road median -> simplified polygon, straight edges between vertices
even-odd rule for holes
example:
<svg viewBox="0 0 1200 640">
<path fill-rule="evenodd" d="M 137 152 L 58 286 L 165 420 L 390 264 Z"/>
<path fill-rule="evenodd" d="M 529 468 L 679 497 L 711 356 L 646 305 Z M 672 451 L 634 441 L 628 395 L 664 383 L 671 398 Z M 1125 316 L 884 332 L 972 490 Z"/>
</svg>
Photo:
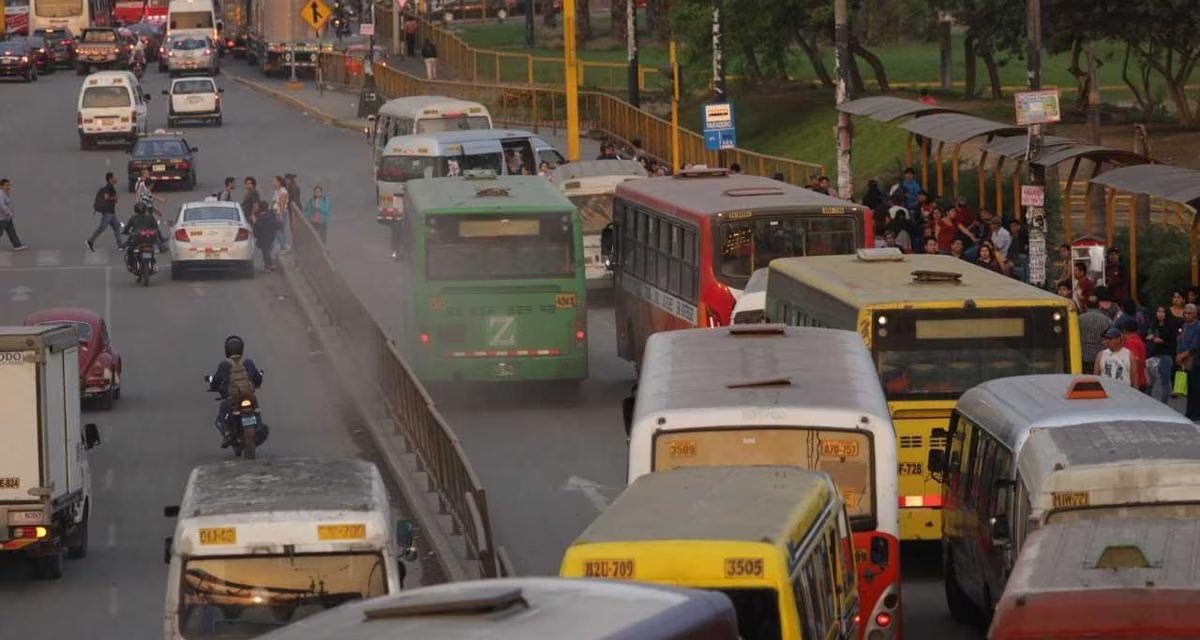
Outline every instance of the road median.
<svg viewBox="0 0 1200 640">
<path fill-rule="evenodd" d="M 236 82 L 255 92 L 278 100 L 326 124 L 353 131 L 363 131 L 363 125 L 359 122 L 338 117 L 316 107 L 298 96 L 292 94 L 285 90 L 277 89 L 266 84 L 231 74 L 230 77 Z"/>
</svg>

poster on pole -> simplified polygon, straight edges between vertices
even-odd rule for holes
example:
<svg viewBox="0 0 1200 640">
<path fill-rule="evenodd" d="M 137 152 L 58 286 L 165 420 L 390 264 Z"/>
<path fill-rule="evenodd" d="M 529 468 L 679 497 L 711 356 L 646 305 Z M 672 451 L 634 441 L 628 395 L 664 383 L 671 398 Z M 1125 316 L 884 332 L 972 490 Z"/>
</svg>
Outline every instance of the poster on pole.
<svg viewBox="0 0 1200 640">
<path fill-rule="evenodd" d="M 1057 89 L 1020 92 L 1014 94 L 1016 117 L 1016 125 L 1025 126 L 1057 122 L 1061 120 L 1059 92 Z"/>
<path fill-rule="evenodd" d="M 1022 185 L 1020 191 L 1020 204 L 1024 207 L 1044 207 L 1044 202 L 1045 190 L 1043 186 L 1037 185 Z"/>
</svg>

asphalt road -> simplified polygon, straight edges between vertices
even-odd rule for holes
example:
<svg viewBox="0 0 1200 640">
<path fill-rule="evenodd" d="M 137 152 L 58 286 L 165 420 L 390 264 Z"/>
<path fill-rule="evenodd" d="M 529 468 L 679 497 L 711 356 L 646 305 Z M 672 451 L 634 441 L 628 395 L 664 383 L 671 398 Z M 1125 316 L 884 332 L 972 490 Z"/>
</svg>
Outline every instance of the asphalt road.
<svg viewBox="0 0 1200 640">
<path fill-rule="evenodd" d="M 567 393 L 559 386 L 515 385 L 438 385 L 429 391 L 461 441 L 487 490 L 494 534 L 498 543 L 506 547 L 519 574 L 556 574 L 565 547 L 623 490 L 626 471 L 626 450 L 619 406 L 636 378 L 632 365 L 616 357 L 612 307 L 593 303 L 588 314 L 590 376 L 578 389 Z M 375 199 L 369 149 L 360 134 L 316 125 L 301 115 L 272 110 L 270 119 L 294 131 L 294 139 L 310 141 L 320 156 L 292 156 L 293 142 L 288 140 L 284 153 L 305 187 L 321 183 L 333 201 L 327 244 L 335 263 L 376 318 L 396 337 L 403 331 L 400 301 L 406 293 L 399 267 L 391 261 L 387 230 L 375 223 Z M 979 638 L 983 633 L 953 623 L 944 604 L 937 546 L 905 547 L 902 563 L 905 627 L 907 638 Z M 226 70 L 262 82 L 257 70 L 234 65 Z"/>
<path fill-rule="evenodd" d="M 84 306 L 104 314 L 124 363 L 123 395 L 111 412 L 86 410 L 83 421 L 99 423 L 104 443 L 91 453 L 94 492 L 89 557 L 68 562 L 64 579 L 34 582 L 26 563 L 0 556 L 0 638 L 46 639 L 85 638 L 132 640 L 160 638 L 166 571 L 162 560 L 163 538 L 171 534 L 175 522 L 162 517 L 162 506 L 179 502 L 188 473 L 195 465 L 229 458 L 211 425 L 216 406 L 201 379 L 219 363 L 223 338 L 234 331 L 247 339 L 250 354 L 268 376 L 260 397 L 273 434 L 258 454 L 264 458 L 301 455 L 372 456 L 335 382 L 326 378 L 323 354 L 312 340 L 280 274 L 259 273 L 253 281 L 214 275 L 173 282 L 163 268 L 148 288 L 136 287 L 109 235 L 100 237 L 94 254 L 82 242 L 96 224 L 89 207 L 106 170 L 115 170 L 123 188 L 126 156 L 121 149 L 80 152 L 73 120 L 80 77 L 61 71 L 30 85 L 0 84 L 0 174 L 13 180 L 18 230 L 31 249 L 15 254 L 0 240 L 0 324 L 19 324 L 27 313 L 50 306 Z M 165 212 L 217 190 L 224 174 L 260 176 L 322 165 L 319 137 L 335 135 L 258 95 L 230 85 L 223 99 L 228 113 L 224 128 L 188 128 L 189 142 L 200 147 L 199 187 L 190 193 L 166 192 Z M 164 75 L 147 72 L 153 128 L 165 126 Z M 127 218 L 133 199 L 121 189 L 119 209 Z"/>
</svg>

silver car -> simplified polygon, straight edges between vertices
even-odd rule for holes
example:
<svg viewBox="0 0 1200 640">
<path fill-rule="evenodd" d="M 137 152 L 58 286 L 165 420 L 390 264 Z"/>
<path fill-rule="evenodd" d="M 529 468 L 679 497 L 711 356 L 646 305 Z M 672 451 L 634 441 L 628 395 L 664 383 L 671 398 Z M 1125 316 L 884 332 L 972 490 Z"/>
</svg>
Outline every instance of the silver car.
<svg viewBox="0 0 1200 640">
<path fill-rule="evenodd" d="M 166 58 L 167 70 L 173 78 L 185 73 L 199 73 L 205 75 L 211 75 L 219 73 L 219 58 L 217 46 L 208 37 L 196 36 L 177 35 L 171 37 L 166 47 Z"/>
</svg>

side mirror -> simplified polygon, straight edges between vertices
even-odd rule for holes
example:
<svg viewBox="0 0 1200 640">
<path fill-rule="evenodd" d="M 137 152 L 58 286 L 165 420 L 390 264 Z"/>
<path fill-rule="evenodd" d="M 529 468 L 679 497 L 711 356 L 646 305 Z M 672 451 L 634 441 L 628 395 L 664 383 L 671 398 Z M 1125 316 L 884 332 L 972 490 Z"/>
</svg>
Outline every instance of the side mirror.
<svg viewBox="0 0 1200 640">
<path fill-rule="evenodd" d="M 172 505 L 163 507 L 163 513 L 164 517 L 170 518 L 174 518 L 178 516 L 180 509 L 179 505 Z"/>
<path fill-rule="evenodd" d="M 993 545 L 1000 546 L 1008 543 L 1010 537 L 1007 517 L 1003 515 L 991 517 L 989 521 L 990 535 Z"/>
<path fill-rule="evenodd" d="M 217 91 L 219 93 L 224 93 L 224 89 L 222 88 L 218 88 Z"/>
<path fill-rule="evenodd" d="M 162 95 L 169 95 L 169 93 L 167 89 L 164 89 L 161 91 Z"/>
<path fill-rule="evenodd" d="M 164 554 L 163 556 L 164 564 L 169 564 L 171 559 L 173 538 L 169 536 L 164 538 Z"/>
<path fill-rule="evenodd" d="M 407 520 L 399 520 L 396 524 L 396 543 L 400 551 L 400 556 L 403 561 L 412 562 L 418 559 L 418 555 L 414 545 L 415 534 L 415 527 L 411 521 Z"/>
<path fill-rule="evenodd" d="M 194 153 L 199 151 L 199 148 L 197 147 L 191 147 L 190 150 L 190 152 Z"/>
<path fill-rule="evenodd" d="M 97 425 L 93 423 L 88 423 L 84 425 L 84 441 L 86 449 L 91 449 L 101 444 L 101 439 Z"/>
</svg>

